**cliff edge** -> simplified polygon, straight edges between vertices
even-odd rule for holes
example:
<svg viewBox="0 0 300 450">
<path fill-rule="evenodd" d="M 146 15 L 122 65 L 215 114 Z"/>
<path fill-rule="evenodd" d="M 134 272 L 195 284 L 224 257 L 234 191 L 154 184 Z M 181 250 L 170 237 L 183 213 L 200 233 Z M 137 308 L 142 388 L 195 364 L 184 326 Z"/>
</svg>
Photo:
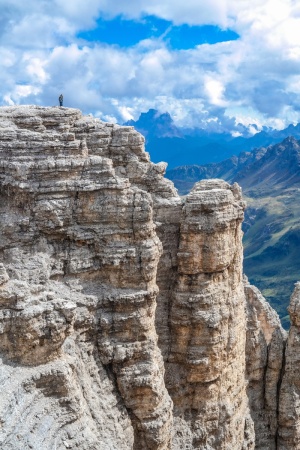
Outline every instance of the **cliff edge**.
<svg viewBox="0 0 300 450">
<path fill-rule="evenodd" d="M 4 450 L 47 450 L 78 449 L 82 450 L 251 449 L 297 449 L 299 445 L 300 415 L 298 410 L 297 345 L 299 329 L 298 285 L 291 303 L 292 326 L 285 351 L 286 337 L 277 315 L 265 301 L 257 289 L 249 285 L 242 275 L 241 225 L 245 205 L 238 184 L 232 186 L 221 180 L 208 180 L 197 183 L 186 198 L 180 198 L 172 183 L 164 177 L 165 163 L 153 164 L 144 150 L 144 138 L 132 128 L 105 123 L 92 117 L 83 116 L 79 110 L 54 107 L 18 106 L 0 108 L 0 181 L 1 185 L 0 294 L 0 448 Z"/>
</svg>

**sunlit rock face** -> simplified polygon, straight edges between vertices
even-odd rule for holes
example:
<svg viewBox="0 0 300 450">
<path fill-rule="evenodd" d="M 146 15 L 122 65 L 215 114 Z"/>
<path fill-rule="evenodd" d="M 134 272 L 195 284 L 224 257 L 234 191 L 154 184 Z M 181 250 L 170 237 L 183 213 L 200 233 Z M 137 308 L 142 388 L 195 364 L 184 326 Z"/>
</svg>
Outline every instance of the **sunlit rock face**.
<svg viewBox="0 0 300 450">
<path fill-rule="evenodd" d="M 171 342 L 168 360 L 166 364 L 167 386 L 174 403 L 174 438 L 175 448 L 184 448 L 184 444 L 191 448 L 253 448 L 253 431 L 246 393 L 245 360 L 246 318 L 241 266 L 242 249 L 240 224 L 243 218 L 244 204 L 237 184 L 232 187 L 220 179 L 196 183 L 190 194 L 186 197 L 181 219 L 178 255 L 178 269 L 176 281 L 173 290 L 173 299 L 170 311 L 170 326 Z"/>
<path fill-rule="evenodd" d="M 284 334 L 277 319 L 258 294 L 243 282 L 241 233 L 244 205 L 239 187 L 220 180 L 208 180 L 197 183 L 186 198 L 179 197 L 171 182 L 163 177 L 167 165 L 151 163 L 145 150 L 143 137 L 131 127 L 122 127 L 84 116 L 76 109 L 20 106 L 0 108 L 0 213 L 0 354 L 0 448 L 4 450 L 52 449 L 117 450 L 216 449 L 297 448 L 297 426 L 292 425 L 287 412 L 291 406 L 296 411 L 294 392 L 289 391 L 290 385 L 297 386 L 296 371 L 292 363 L 284 369 Z M 289 336 L 287 355 L 293 354 L 297 339 Z"/>
<path fill-rule="evenodd" d="M 300 283 L 296 283 L 295 289 L 292 295 L 290 303 L 289 310 L 291 321 L 291 326 L 287 341 L 285 356 L 285 368 L 282 381 L 279 399 L 279 421 L 278 448 L 281 450 L 295 449 L 300 448 L 300 403 L 299 399 L 300 393 L 300 308 Z"/>
<path fill-rule="evenodd" d="M 248 381 L 247 392 L 250 407 L 255 429 L 255 448 L 258 450 L 268 449 L 272 450 L 277 449 L 278 437 L 278 427 L 279 391 L 284 365 L 284 353 L 286 337 L 286 332 L 282 329 L 280 321 L 277 314 L 266 301 L 256 287 L 251 285 L 245 277 L 245 290 L 247 309 L 246 360 L 246 374 Z"/>
<path fill-rule="evenodd" d="M 71 448 L 94 449 L 168 448 L 171 444 L 172 402 L 164 384 L 164 363 L 156 341 L 155 314 L 157 291 L 156 274 L 162 246 L 157 236 L 153 219 L 153 195 L 179 200 L 172 184 L 163 180 L 164 165 L 155 166 L 144 151 L 144 138 L 130 127 L 123 128 L 81 115 L 78 110 L 59 108 L 17 107 L 0 109 L 1 189 L 1 323 L 0 346 L 2 354 L 1 379 L 1 419 L 0 440 L 2 449 L 38 449 Z"/>
</svg>

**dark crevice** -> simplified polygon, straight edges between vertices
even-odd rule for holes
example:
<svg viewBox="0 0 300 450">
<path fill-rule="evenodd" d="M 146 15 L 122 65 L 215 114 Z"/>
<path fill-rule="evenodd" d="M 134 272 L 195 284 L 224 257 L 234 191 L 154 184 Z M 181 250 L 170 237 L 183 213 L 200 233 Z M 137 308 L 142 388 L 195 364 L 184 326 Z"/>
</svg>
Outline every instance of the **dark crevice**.
<svg viewBox="0 0 300 450">
<path fill-rule="evenodd" d="M 267 353 L 266 358 L 266 362 L 264 366 L 263 383 L 263 394 L 262 392 L 263 398 L 263 408 L 265 411 L 266 407 L 266 382 L 268 367 L 269 369 L 268 363 L 269 359 L 270 347 L 271 344 L 269 344 L 266 349 Z"/>
<path fill-rule="evenodd" d="M 279 441 L 279 417 L 280 397 L 280 392 L 283 379 L 284 375 L 285 375 L 286 359 L 286 353 L 287 341 L 284 341 L 283 344 L 282 365 L 279 378 L 277 385 L 277 407 L 276 412 L 277 424 L 277 428 L 275 436 L 275 448 L 278 449 Z"/>
</svg>

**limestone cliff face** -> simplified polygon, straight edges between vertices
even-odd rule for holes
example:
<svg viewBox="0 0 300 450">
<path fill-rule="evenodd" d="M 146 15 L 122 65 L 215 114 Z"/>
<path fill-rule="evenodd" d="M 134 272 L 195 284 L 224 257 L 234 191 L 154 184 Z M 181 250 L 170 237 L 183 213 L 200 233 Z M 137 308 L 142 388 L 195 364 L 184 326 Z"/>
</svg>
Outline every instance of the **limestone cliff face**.
<svg viewBox="0 0 300 450">
<path fill-rule="evenodd" d="M 300 283 L 297 283 L 290 303 L 289 310 L 291 321 L 291 326 L 287 342 L 285 356 L 286 362 L 280 391 L 279 404 L 279 425 L 278 448 L 281 450 L 296 449 L 300 448 L 300 403 L 299 399 L 300 391 L 300 338 Z"/>
<path fill-rule="evenodd" d="M 241 267 L 241 233 L 240 226 L 243 216 L 244 204 L 241 199 L 240 191 L 236 185 L 232 187 L 220 180 L 213 180 L 206 182 L 199 182 L 186 198 L 181 221 L 178 255 L 178 273 L 173 291 L 173 299 L 170 314 L 170 325 L 171 343 L 166 370 L 167 387 L 174 402 L 174 440 L 175 448 L 197 448 L 202 449 L 253 448 L 252 438 L 246 437 L 251 421 L 246 393 L 245 364 L 246 317 L 245 313 Z"/>
<path fill-rule="evenodd" d="M 144 138 L 131 127 L 121 127 L 84 116 L 76 109 L 20 106 L 0 108 L 0 229 L 0 388 L 0 448 L 4 450 L 48 449 L 121 450 L 213 449 L 298 448 L 297 381 L 297 317 L 293 323 L 284 360 L 285 335 L 275 314 L 265 303 L 257 291 L 246 284 L 245 291 L 242 276 L 241 224 L 244 207 L 239 187 L 217 180 L 199 182 L 184 200 L 179 197 L 171 182 L 164 178 L 165 163 L 153 164 L 144 150 Z M 297 315 L 296 296 L 292 302 L 291 313 Z"/>
<path fill-rule="evenodd" d="M 1 108 L 0 146 L 1 150 L 1 232 L 2 282 L 0 295 L 1 309 L 1 325 L 0 346 L 3 357 L 1 375 L 3 396 L 1 400 L 1 448 L 25 449 L 82 448 L 92 449 L 169 448 L 171 436 L 172 403 L 164 384 L 164 364 L 158 347 L 154 321 L 157 291 L 156 274 L 162 247 L 156 234 L 153 219 L 153 200 L 149 191 L 161 191 L 163 166 L 153 166 L 143 148 L 143 138 L 130 127 L 122 128 L 83 117 L 79 111 L 55 108 Z M 167 198 L 176 195 L 172 185 L 163 182 L 162 196 Z"/>
<path fill-rule="evenodd" d="M 255 448 L 258 450 L 268 449 L 273 450 L 278 448 L 278 418 L 279 400 L 278 395 L 281 384 L 281 379 L 283 371 L 286 333 L 282 328 L 278 315 L 265 300 L 257 288 L 249 284 L 248 280 L 245 278 L 245 289 L 247 313 L 248 320 L 247 323 L 246 350 L 246 374 L 248 381 L 247 393 L 255 429 Z"/>
</svg>

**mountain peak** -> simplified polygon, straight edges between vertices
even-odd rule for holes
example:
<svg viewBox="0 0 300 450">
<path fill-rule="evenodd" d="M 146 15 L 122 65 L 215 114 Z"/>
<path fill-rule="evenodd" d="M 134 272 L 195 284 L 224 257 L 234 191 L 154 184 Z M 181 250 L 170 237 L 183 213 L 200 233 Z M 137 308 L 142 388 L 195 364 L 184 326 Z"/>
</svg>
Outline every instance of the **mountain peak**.
<svg viewBox="0 0 300 450">
<path fill-rule="evenodd" d="M 293 136 L 289 136 L 287 137 L 282 141 L 281 145 L 286 144 L 297 144 L 295 145 L 299 146 L 299 141 Z"/>
<path fill-rule="evenodd" d="M 182 133 L 175 125 L 171 115 L 167 112 L 162 113 L 155 109 L 150 109 L 146 112 L 141 113 L 139 118 L 137 121 L 131 120 L 125 123 L 124 125 L 129 125 L 133 126 L 147 138 L 148 140 L 152 138 L 164 138 L 168 137 L 171 138 L 175 137 L 182 138 Z"/>
</svg>

